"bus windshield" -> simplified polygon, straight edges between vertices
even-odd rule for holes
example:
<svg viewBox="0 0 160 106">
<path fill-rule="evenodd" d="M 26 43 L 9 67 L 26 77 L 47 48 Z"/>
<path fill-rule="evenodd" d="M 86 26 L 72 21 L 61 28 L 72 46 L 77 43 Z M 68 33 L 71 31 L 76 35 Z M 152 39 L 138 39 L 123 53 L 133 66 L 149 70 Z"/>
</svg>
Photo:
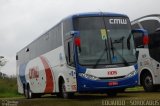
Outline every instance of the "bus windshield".
<svg viewBox="0 0 160 106">
<path fill-rule="evenodd" d="M 78 52 L 78 56 L 79 64 L 84 65 L 89 65 L 95 67 L 96 67 L 100 65 L 115 65 L 117 66 L 121 64 L 127 66 L 132 63 L 132 64 L 136 62 L 135 49 L 134 45 L 134 41 L 132 37 L 129 39 L 129 37 L 131 33 L 131 28 L 129 19 L 125 17 L 83 17 L 79 18 L 75 18 L 74 21 L 74 29 L 80 31 L 81 47 L 81 52 Z M 129 40 L 130 46 L 130 49 L 127 48 L 127 40 Z"/>
</svg>

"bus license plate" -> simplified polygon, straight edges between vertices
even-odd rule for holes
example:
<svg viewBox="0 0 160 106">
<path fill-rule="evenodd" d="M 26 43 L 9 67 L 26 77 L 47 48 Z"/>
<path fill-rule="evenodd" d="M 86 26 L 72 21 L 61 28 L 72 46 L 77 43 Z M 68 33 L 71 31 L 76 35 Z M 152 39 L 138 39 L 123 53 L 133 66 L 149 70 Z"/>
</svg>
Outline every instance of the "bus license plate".
<svg viewBox="0 0 160 106">
<path fill-rule="evenodd" d="M 118 84 L 118 82 L 108 82 L 108 86 L 117 86 Z"/>
</svg>

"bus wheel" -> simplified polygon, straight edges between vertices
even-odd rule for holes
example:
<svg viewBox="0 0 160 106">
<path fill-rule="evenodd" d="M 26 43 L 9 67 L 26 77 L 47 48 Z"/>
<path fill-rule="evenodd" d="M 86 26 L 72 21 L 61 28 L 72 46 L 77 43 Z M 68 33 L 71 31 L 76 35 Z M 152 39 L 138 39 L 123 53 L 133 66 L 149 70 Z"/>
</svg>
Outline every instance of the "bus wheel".
<svg viewBox="0 0 160 106">
<path fill-rule="evenodd" d="M 144 74 L 144 76 L 142 78 L 142 85 L 145 91 L 148 92 L 154 91 L 153 79 L 152 78 L 151 74 L 147 73 L 149 74 Z"/>
<path fill-rule="evenodd" d="M 31 91 L 29 86 L 25 86 L 25 91 L 24 89 L 25 96 L 28 100 L 29 99 L 33 98 L 33 93 Z"/>
<path fill-rule="evenodd" d="M 113 97 L 117 96 L 117 92 L 107 92 L 107 94 L 109 97 Z"/>
<path fill-rule="evenodd" d="M 74 94 L 72 93 L 66 92 L 66 89 L 65 82 L 63 81 L 60 86 L 60 91 L 61 97 L 67 99 L 72 98 Z"/>
</svg>

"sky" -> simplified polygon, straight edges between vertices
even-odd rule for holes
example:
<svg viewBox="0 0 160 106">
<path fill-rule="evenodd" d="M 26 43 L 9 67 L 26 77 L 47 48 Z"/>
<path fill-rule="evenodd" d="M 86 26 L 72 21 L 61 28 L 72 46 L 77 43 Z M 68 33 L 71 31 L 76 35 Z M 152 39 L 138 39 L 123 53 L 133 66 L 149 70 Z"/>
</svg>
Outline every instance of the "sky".
<svg viewBox="0 0 160 106">
<path fill-rule="evenodd" d="M 129 16 L 130 20 L 133 20 L 142 16 L 150 14 L 160 14 L 160 8 L 159 3 L 160 5 L 160 0 L 0 0 L 0 56 L 4 56 L 7 60 L 7 64 L 3 67 L 0 70 L 0 71 L 9 75 L 16 75 L 16 61 L 15 59 L 16 53 L 27 45 L 43 33 L 52 27 L 57 23 L 67 16 L 72 14 L 86 12 L 98 12 L 100 11 L 105 12 L 109 12 L 120 13 L 125 14 Z"/>
</svg>

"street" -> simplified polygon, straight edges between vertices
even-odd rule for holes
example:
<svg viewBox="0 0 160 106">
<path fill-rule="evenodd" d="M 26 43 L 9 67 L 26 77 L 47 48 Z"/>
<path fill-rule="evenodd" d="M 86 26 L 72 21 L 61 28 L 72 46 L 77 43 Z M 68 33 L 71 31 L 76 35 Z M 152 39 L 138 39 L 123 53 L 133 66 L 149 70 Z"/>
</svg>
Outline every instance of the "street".
<svg viewBox="0 0 160 106">
<path fill-rule="evenodd" d="M 64 99 L 58 98 L 55 96 L 48 95 L 41 97 L 43 98 L 25 99 L 24 97 L 16 98 L 0 99 L 0 105 L 3 106 L 159 106 L 160 104 L 160 92 L 152 92 L 148 93 L 143 91 L 131 91 L 133 92 L 120 93 L 115 97 L 107 97 L 107 95 L 105 94 L 76 94 L 74 98 L 72 99 Z"/>
</svg>

